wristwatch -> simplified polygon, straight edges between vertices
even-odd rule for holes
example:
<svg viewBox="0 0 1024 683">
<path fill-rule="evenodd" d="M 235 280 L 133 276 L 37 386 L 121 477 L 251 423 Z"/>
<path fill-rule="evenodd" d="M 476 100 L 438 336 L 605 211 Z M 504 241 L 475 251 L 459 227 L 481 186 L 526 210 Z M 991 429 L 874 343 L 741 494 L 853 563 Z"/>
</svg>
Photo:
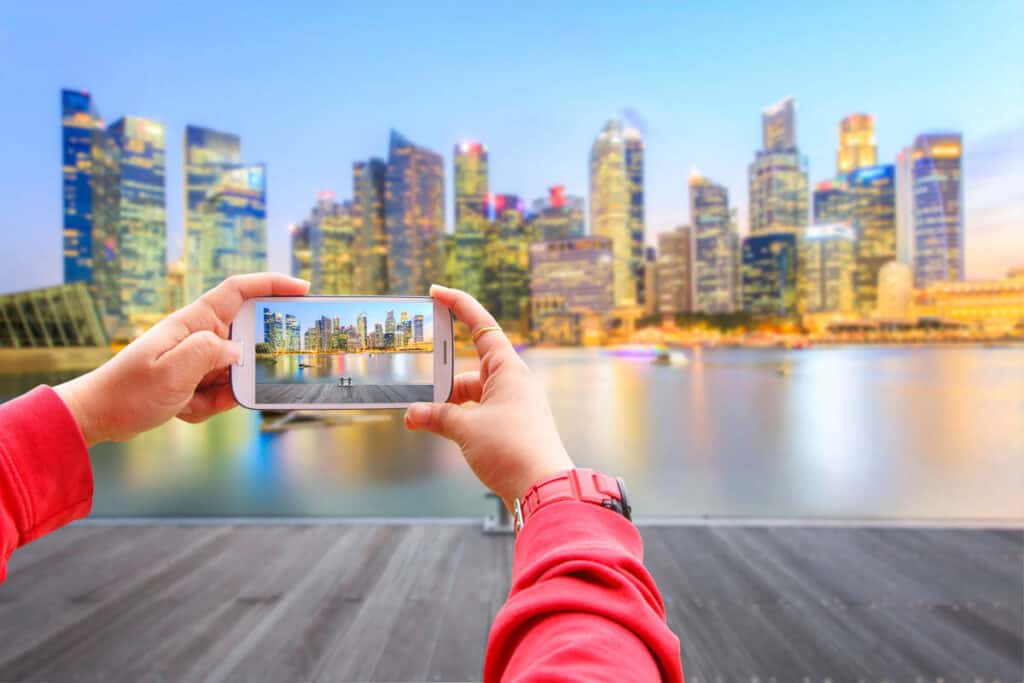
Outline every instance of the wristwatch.
<svg viewBox="0 0 1024 683">
<path fill-rule="evenodd" d="M 517 536 L 527 520 L 541 508 L 549 504 L 560 501 L 573 500 L 597 504 L 624 516 L 627 520 L 631 520 L 631 507 L 628 500 L 625 484 L 621 477 L 613 477 L 593 470 L 576 468 L 564 471 L 535 483 L 521 499 L 517 498 L 514 502 L 514 531 Z"/>
</svg>

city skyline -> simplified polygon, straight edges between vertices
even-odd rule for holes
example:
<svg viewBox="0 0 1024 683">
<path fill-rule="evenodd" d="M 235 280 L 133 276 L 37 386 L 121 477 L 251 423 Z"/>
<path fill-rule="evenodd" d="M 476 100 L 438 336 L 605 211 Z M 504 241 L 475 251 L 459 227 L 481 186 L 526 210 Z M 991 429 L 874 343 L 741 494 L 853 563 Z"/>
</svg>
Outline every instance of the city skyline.
<svg viewBox="0 0 1024 683">
<path fill-rule="evenodd" d="M 587 186 L 586 152 L 600 123 L 625 108 L 635 111 L 646 141 L 647 244 L 655 243 L 657 234 L 689 220 L 684 182 L 691 165 L 728 188 L 745 234 L 746 193 L 745 166 L 762 141 L 752 113 L 790 92 L 797 97 L 801 151 L 808 155 L 811 183 L 832 177 L 835 166 L 837 122 L 854 112 L 875 116 L 879 163 L 888 163 L 919 134 L 935 130 L 963 131 L 967 277 L 1002 276 L 1019 246 L 1020 168 L 1012 162 L 1013 147 L 1024 137 L 1021 90 L 1006 87 L 1006 69 L 1021 57 L 1011 49 L 1009 30 L 1020 13 L 1011 6 L 988 5 L 982 14 L 950 5 L 910 19 L 908 10 L 881 7 L 871 13 L 835 8 L 826 22 L 809 6 L 772 19 L 753 7 L 741 17 L 711 16 L 699 9 L 644 9 L 631 18 L 611 11 L 574 23 L 561 7 L 530 36 L 510 31 L 493 36 L 495 48 L 470 67 L 499 74 L 504 45 L 538 42 L 534 59 L 564 73 L 555 89 L 526 68 L 504 74 L 519 88 L 530 82 L 529 97 L 516 99 L 516 108 L 466 100 L 468 94 L 436 89 L 467 63 L 463 58 L 479 38 L 442 48 L 416 69 L 424 82 L 396 81 L 391 77 L 412 55 L 367 52 L 365 43 L 385 34 L 384 23 L 369 10 L 346 24 L 366 29 L 351 48 L 321 27 L 305 38 L 310 49 L 287 69 L 257 51 L 245 75 L 234 66 L 171 60 L 166 48 L 176 41 L 153 36 L 154 49 L 130 64 L 116 57 L 117 35 L 169 27 L 157 17 L 113 17 L 109 41 L 80 42 L 86 33 L 72 30 L 93 20 L 75 8 L 57 19 L 46 16 L 48 32 L 31 30 L 43 18 L 35 8 L 17 8 L 0 47 L 22 105 L 0 114 L 11 161 L 2 178 L 10 191 L 0 198 L 0 226 L 16 253 L 26 255 L 0 276 L 0 292 L 60 282 L 60 265 L 46 240 L 59 223 L 58 184 L 51 165 L 59 144 L 48 125 L 56 105 L 52 93 L 62 87 L 86 87 L 98 94 L 102 113 L 135 114 L 164 123 L 170 141 L 178 140 L 187 123 L 231 131 L 245 140 L 246 158 L 267 162 L 272 191 L 268 199 L 270 268 L 288 270 L 287 225 L 301 216 L 318 189 L 332 188 L 341 196 L 350 195 L 347 161 L 379 154 L 387 127 L 393 125 L 419 144 L 445 155 L 444 168 L 451 169 L 451 145 L 461 139 L 481 140 L 491 150 L 491 188 L 533 199 L 554 184 L 565 184 L 568 194 L 583 194 Z M 316 87 L 297 98 L 280 74 L 300 73 L 302 82 L 327 76 L 316 56 L 337 65 L 352 49 L 379 56 L 365 69 L 345 71 L 364 91 L 359 111 Z M 871 54 L 835 49 L 807 52 L 783 45 L 785 36 L 809 31 L 825 45 L 833 24 L 874 33 Z M 181 148 L 167 144 L 168 251 L 173 258 L 182 250 L 181 172 Z M 740 37 L 768 29 L 778 32 L 771 70 L 750 53 L 721 56 L 712 39 L 726 29 Z M 583 89 L 594 74 L 567 59 L 573 48 L 617 62 L 599 93 Z M 657 27 L 641 48 L 634 40 L 613 48 L 604 37 L 609 27 L 625 22 L 624 28 Z M 244 44 L 267 34 L 266 20 L 230 15 Z M 237 102 L 217 97 L 223 84 L 240 75 Z M 929 67 L 942 54 L 972 48 L 940 71 Z M 451 183 L 445 183 L 446 226 L 452 227 Z M 301 20 L 281 33 L 285 44 L 297 40 Z M 560 28 L 558 48 L 541 44 L 556 24 Z M 404 82 L 406 106 L 388 104 Z M 278 106 L 253 116 L 266 96 Z M 834 76 L 841 65 L 844 88 L 836 90 Z M 318 23 L 338 27 L 318 12 Z M 958 25 L 975 29 L 963 37 Z M 26 42 L 36 32 L 44 38 Z"/>
<path fill-rule="evenodd" d="M 429 303 L 406 302 L 398 301 L 382 302 L 364 301 L 335 303 L 313 300 L 306 302 L 276 302 L 268 300 L 258 300 L 256 304 L 257 313 L 255 323 L 257 331 L 258 341 L 263 341 L 263 310 L 268 309 L 274 314 L 280 313 L 282 317 L 293 316 L 298 320 L 300 332 L 304 332 L 325 316 L 331 319 L 338 317 L 344 328 L 357 324 L 357 318 L 365 313 L 367 317 L 367 327 L 370 332 L 376 323 L 385 324 L 388 312 L 393 312 L 396 322 L 401 322 L 401 313 L 406 312 L 410 321 L 416 316 L 423 316 L 423 332 L 426 340 L 433 340 L 433 305 Z"/>
</svg>

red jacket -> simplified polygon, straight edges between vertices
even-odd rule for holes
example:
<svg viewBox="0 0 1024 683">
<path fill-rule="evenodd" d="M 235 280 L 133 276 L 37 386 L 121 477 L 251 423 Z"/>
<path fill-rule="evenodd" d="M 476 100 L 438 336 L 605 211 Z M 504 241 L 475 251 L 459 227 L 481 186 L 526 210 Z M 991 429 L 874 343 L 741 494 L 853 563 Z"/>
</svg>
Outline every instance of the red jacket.
<svg viewBox="0 0 1024 683">
<path fill-rule="evenodd" d="M 541 509 L 529 520 L 516 542 L 512 590 L 491 628 L 484 668 L 485 681 L 682 681 L 679 642 L 666 625 L 662 598 L 642 563 L 642 542 L 635 527 L 616 513 L 589 503 L 560 502 Z M 43 386 L 0 406 L 0 582 L 6 575 L 6 563 L 14 549 L 89 513 L 94 487 L 86 444 L 72 415 L 53 389 Z"/>
</svg>

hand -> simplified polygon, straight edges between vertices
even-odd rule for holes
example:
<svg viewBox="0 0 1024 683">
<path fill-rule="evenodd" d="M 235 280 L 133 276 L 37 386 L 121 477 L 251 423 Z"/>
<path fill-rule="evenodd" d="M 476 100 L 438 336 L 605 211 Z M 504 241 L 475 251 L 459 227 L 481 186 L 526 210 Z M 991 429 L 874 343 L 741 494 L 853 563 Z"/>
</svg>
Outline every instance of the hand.
<svg viewBox="0 0 1024 683">
<path fill-rule="evenodd" d="M 188 422 L 198 422 L 235 405 L 227 369 L 240 357 L 240 344 L 227 340 L 230 324 L 244 301 L 249 298 L 271 296 L 301 296 L 307 292 L 310 283 L 276 273 L 258 273 L 230 277 L 192 303 L 165 318 L 100 367 L 55 388 L 76 419 L 89 447 L 103 440 L 127 440 L 176 416 Z"/>
<path fill-rule="evenodd" d="M 459 445 L 467 462 L 484 485 L 501 497 L 510 509 L 515 498 L 522 497 L 532 484 L 543 478 L 574 467 L 561 441 L 542 386 L 516 352 L 503 331 L 493 331 L 482 334 L 475 342 L 481 363 L 479 372 L 462 373 L 455 377 L 450 403 L 418 403 L 408 407 L 404 422 L 410 430 L 427 430 L 450 439 Z M 474 332 L 484 327 L 497 325 L 494 319 L 470 294 L 433 284 L 429 293 L 439 303 L 446 305 Z M 472 402 L 478 406 L 463 405 Z"/>
</svg>

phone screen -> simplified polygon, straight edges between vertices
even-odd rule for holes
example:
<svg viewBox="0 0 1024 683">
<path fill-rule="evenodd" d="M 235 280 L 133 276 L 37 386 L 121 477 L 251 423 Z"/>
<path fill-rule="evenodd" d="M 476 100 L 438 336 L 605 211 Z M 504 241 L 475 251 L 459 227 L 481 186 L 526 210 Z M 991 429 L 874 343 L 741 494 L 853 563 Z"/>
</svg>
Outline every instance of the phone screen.
<svg viewBox="0 0 1024 683">
<path fill-rule="evenodd" d="M 372 404 L 432 401 L 434 393 L 434 336 L 433 305 L 431 301 L 360 300 L 354 301 L 310 298 L 302 301 L 258 300 L 255 311 L 254 397 L 257 404 Z"/>
</svg>

